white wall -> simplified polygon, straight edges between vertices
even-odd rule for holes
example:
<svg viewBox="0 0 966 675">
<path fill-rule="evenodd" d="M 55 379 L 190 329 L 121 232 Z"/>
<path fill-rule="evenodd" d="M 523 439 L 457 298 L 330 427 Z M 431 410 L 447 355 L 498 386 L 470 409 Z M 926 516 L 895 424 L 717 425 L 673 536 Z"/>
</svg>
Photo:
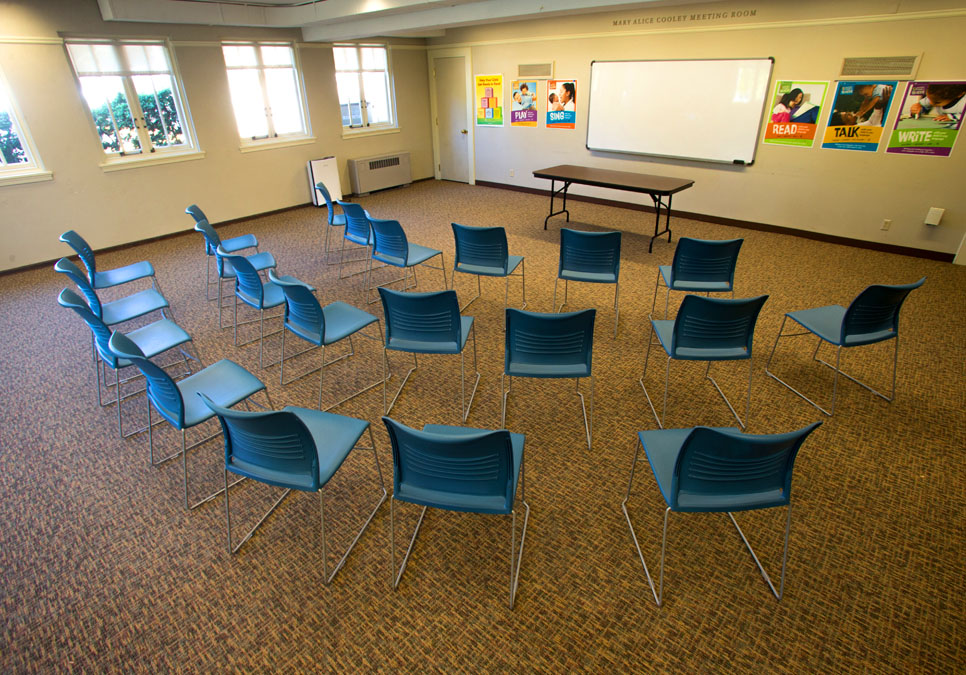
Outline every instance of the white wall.
<svg viewBox="0 0 966 675">
<path fill-rule="evenodd" d="M 58 258 L 69 251 L 56 238 L 67 228 L 77 229 L 96 249 L 189 229 L 192 221 L 183 212 L 186 205 L 198 202 L 214 223 L 310 202 L 305 163 L 310 159 L 334 154 L 339 160 L 344 191 L 349 191 L 346 159 L 397 151 L 411 152 L 414 179 L 433 176 L 426 54 L 421 41 L 406 41 L 391 50 L 400 133 L 342 139 L 331 47 L 313 44 L 298 47 L 315 143 L 241 154 L 219 41 L 223 38 L 300 40 L 298 31 L 102 22 L 95 0 L 18 0 L 0 5 L 0 63 L 29 126 L 45 168 L 53 172 L 53 181 L 0 187 L 0 271 Z M 80 95 L 63 45 L 59 43 L 60 32 L 96 36 L 159 36 L 171 38 L 204 159 L 105 173 L 98 165 L 104 160 L 88 111 Z"/>
<path fill-rule="evenodd" d="M 903 3 L 869 0 L 831 3 L 776 0 L 770 2 L 672 6 L 459 29 L 431 42 L 432 48 L 470 46 L 474 73 L 504 73 L 507 89 L 520 64 L 554 61 L 556 77 L 578 79 L 577 128 L 571 131 L 545 128 L 542 116 L 538 128 L 475 128 L 476 180 L 548 189 L 548 182 L 532 178 L 532 170 L 567 163 L 695 179 L 694 187 L 673 197 L 675 209 L 926 250 L 955 253 L 966 231 L 966 139 L 960 139 L 950 158 L 886 155 L 883 147 L 876 153 L 821 149 L 819 140 L 812 149 L 760 145 L 754 165 L 743 167 L 587 151 L 585 145 L 590 66 L 592 60 L 746 57 L 774 56 L 773 87 L 775 79 L 835 80 L 844 57 L 923 53 L 917 79 L 966 79 L 966 65 L 962 58 L 962 37 L 966 32 L 966 10 L 943 0 Z M 571 191 L 612 199 L 651 204 L 648 196 L 576 186 Z M 687 101 L 666 101 L 655 91 L 656 102 L 673 115 L 676 109 L 702 107 L 700 91 Z M 923 218 L 931 205 L 947 209 L 941 227 L 923 226 Z M 691 16 L 707 12 L 725 12 L 728 18 L 695 21 Z M 751 10 L 755 16 L 732 18 L 729 13 Z M 886 128 L 890 129 L 899 103 L 894 101 Z M 889 232 L 880 231 L 883 219 L 893 220 Z M 821 135 L 828 109 L 823 107 Z M 675 17 L 687 17 L 681 21 L 660 20 Z"/>
</svg>

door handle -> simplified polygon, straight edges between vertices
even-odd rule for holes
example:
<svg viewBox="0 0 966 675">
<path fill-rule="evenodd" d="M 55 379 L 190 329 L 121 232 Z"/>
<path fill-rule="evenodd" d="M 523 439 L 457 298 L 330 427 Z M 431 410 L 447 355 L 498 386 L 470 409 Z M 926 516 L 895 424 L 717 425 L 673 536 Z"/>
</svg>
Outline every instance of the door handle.
<svg viewBox="0 0 966 675">
<path fill-rule="evenodd" d="M 460 132 L 460 133 L 465 135 L 466 133 L 467 135 L 468 131 L 467 129 L 462 129 Z"/>
</svg>

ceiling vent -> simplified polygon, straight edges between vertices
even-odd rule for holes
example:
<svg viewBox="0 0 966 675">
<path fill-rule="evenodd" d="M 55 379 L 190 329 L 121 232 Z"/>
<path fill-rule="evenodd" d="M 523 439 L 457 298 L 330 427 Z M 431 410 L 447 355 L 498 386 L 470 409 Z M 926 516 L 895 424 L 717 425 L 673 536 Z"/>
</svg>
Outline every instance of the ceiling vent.
<svg viewBox="0 0 966 675">
<path fill-rule="evenodd" d="M 922 53 L 914 55 L 904 56 L 863 57 L 853 57 L 845 58 L 843 62 L 840 77 L 842 79 L 887 79 L 910 80 L 915 78 Z"/>
<path fill-rule="evenodd" d="M 553 78 L 554 62 L 552 61 L 547 63 L 529 64 L 518 64 L 518 79 L 543 80 L 547 80 Z"/>
</svg>

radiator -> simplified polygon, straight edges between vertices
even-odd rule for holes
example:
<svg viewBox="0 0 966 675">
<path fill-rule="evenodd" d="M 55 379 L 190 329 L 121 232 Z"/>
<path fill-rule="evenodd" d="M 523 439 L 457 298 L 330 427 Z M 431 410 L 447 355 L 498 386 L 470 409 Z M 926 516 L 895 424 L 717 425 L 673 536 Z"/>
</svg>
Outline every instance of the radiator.
<svg viewBox="0 0 966 675">
<path fill-rule="evenodd" d="M 348 160 L 348 170 L 352 192 L 357 195 L 388 188 L 412 183 L 410 157 L 408 151 L 394 154 L 352 159 Z"/>
</svg>

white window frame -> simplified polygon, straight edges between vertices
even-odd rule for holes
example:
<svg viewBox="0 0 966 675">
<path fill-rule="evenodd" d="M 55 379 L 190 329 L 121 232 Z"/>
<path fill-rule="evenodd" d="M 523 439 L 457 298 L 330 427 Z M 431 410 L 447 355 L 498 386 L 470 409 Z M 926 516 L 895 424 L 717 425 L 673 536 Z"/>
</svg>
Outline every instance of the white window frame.
<svg viewBox="0 0 966 675">
<path fill-rule="evenodd" d="M 64 40 L 68 60 L 72 66 L 80 94 L 88 110 L 88 121 L 92 125 L 95 137 L 105 157 L 100 166 L 106 172 L 140 167 L 151 164 L 160 164 L 201 159 L 206 155 L 199 148 L 197 137 L 172 45 L 166 39 L 152 38 L 123 38 L 71 37 Z M 92 111 L 82 92 L 80 77 L 66 45 L 71 44 L 88 44 L 111 45 L 115 47 L 118 60 L 123 65 L 123 72 L 115 75 L 122 78 L 124 92 L 131 114 L 134 119 L 141 151 L 137 153 L 129 153 L 121 151 L 109 152 L 104 150 L 102 141 L 98 134 Z M 172 83 L 172 94 L 176 103 L 179 120 L 185 140 L 183 144 L 171 147 L 153 145 L 146 127 L 137 92 L 132 79 L 139 73 L 128 67 L 122 45 L 160 45 L 164 50 Z"/>
<path fill-rule="evenodd" d="M 221 47 L 242 45 L 255 47 L 257 66 L 230 66 L 225 62 L 226 71 L 237 70 L 257 70 L 259 78 L 269 136 L 262 137 L 240 138 L 240 149 L 242 153 L 314 143 L 316 139 L 312 134 L 299 51 L 292 42 L 268 40 L 222 40 Z M 291 49 L 299 109 L 302 120 L 303 130 L 296 132 L 279 134 L 275 133 L 265 76 L 265 70 L 274 66 L 265 66 L 262 62 L 259 47 L 264 46 L 285 46 Z M 232 102 L 232 113 L 235 118 L 234 106 Z"/>
<path fill-rule="evenodd" d="M 9 105 L 8 111 L 13 128 L 29 161 L 9 165 L 0 155 L 0 186 L 15 185 L 51 180 L 53 176 L 52 172 L 45 170 L 34 142 L 9 84 L 1 70 L 0 73 L 0 88 Z"/>
<path fill-rule="evenodd" d="M 334 43 L 332 49 L 345 48 L 355 48 L 358 66 L 356 70 L 337 70 L 334 72 L 354 72 L 358 74 L 361 97 L 363 121 L 362 126 L 342 125 L 342 138 L 366 135 L 375 135 L 399 132 L 399 127 L 392 69 L 392 52 L 390 44 L 380 43 Z M 363 72 L 384 72 L 386 76 L 388 109 L 391 117 L 390 122 L 372 124 L 368 123 L 368 116 L 363 78 Z M 385 71 L 381 70 L 363 69 L 362 64 L 362 57 L 360 48 L 383 48 L 386 53 L 386 66 Z M 338 98 L 338 86 L 336 86 L 336 95 L 340 108 L 339 120 L 342 120 L 341 109 L 342 102 Z"/>
</svg>

